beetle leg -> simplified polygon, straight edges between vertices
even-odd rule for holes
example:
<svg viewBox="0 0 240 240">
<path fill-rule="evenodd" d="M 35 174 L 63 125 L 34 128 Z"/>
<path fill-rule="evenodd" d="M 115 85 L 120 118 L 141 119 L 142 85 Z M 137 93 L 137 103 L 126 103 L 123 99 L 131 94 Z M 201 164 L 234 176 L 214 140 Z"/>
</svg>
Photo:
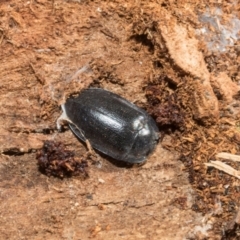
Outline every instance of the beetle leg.
<svg viewBox="0 0 240 240">
<path fill-rule="evenodd" d="M 90 154 L 94 154 L 92 153 L 94 152 L 92 147 L 88 139 L 86 141 L 87 148 Z"/>
<path fill-rule="evenodd" d="M 61 125 L 63 124 L 60 124 L 64 121 L 70 122 L 71 124 L 71 121 L 68 117 L 66 113 L 65 107 L 63 103 L 61 106 L 63 112 L 62 113 L 60 117 L 58 118 L 56 123 L 58 131 L 62 130 L 61 129 Z"/>
<path fill-rule="evenodd" d="M 92 157 L 90 158 L 93 163 L 95 164 L 100 162 L 99 157 L 99 155 L 94 150 L 91 145 L 90 141 L 89 141 L 87 138 L 85 142 L 88 150 L 88 154 Z"/>
</svg>

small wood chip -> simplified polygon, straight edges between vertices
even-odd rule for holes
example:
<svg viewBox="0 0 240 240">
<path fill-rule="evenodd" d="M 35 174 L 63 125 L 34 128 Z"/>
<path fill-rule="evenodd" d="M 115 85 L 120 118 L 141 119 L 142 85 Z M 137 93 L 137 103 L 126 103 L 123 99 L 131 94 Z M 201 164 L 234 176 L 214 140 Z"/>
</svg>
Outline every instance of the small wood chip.
<svg viewBox="0 0 240 240">
<path fill-rule="evenodd" d="M 218 158 L 220 158 L 230 160 L 236 162 L 240 162 L 240 156 L 238 155 L 236 155 L 224 152 L 220 152 L 222 153 L 219 153 L 215 156 Z"/>
<path fill-rule="evenodd" d="M 228 165 L 222 162 L 218 161 L 212 161 L 209 163 L 205 163 L 205 165 L 209 167 L 213 167 L 222 171 L 226 173 L 239 179 L 240 179 L 240 171 L 235 170 L 235 169 Z"/>
</svg>

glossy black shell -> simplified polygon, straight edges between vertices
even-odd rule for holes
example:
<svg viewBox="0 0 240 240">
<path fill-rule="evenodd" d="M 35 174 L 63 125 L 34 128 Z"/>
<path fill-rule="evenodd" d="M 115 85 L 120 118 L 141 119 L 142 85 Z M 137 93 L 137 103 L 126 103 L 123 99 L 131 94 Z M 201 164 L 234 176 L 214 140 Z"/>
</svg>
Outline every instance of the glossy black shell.
<svg viewBox="0 0 240 240">
<path fill-rule="evenodd" d="M 159 137 L 158 133 L 158 129 L 153 119 L 143 110 L 118 95 L 100 88 L 90 88 L 82 91 L 77 97 L 67 99 L 67 100 L 63 107 L 69 121 L 71 130 L 83 141 L 89 140 L 92 147 L 113 158 L 127 162 L 134 163 L 140 163 L 144 161 L 149 153 L 153 150 Z"/>
</svg>

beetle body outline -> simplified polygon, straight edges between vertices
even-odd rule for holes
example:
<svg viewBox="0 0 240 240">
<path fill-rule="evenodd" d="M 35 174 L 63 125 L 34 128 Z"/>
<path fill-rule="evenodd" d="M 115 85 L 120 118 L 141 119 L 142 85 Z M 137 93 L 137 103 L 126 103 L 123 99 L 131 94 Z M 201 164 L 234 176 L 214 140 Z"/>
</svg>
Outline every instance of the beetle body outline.
<svg viewBox="0 0 240 240">
<path fill-rule="evenodd" d="M 57 122 L 59 128 L 59 120 L 63 119 L 69 122 L 69 125 L 74 134 L 84 142 L 89 141 L 92 147 L 109 156 L 115 159 L 131 163 L 141 163 L 145 161 L 147 156 L 152 152 L 159 138 L 158 129 L 154 120 L 142 109 L 118 95 L 109 91 L 99 88 L 89 88 L 80 92 L 80 94 L 76 97 L 70 97 L 62 107 L 63 113 Z"/>
</svg>

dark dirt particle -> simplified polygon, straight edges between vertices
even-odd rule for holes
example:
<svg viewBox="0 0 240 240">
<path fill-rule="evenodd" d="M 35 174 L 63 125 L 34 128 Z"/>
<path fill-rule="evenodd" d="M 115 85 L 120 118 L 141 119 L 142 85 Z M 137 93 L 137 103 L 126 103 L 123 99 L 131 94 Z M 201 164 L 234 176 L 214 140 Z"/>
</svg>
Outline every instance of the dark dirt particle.
<svg viewBox="0 0 240 240">
<path fill-rule="evenodd" d="M 81 175 L 84 178 L 88 177 L 88 173 L 87 173 L 86 169 L 88 166 L 87 161 L 80 159 L 82 160 L 76 160 L 74 157 L 74 152 L 69 150 L 66 150 L 64 144 L 60 142 L 50 141 L 45 141 L 42 149 L 37 152 L 37 154 L 36 158 L 38 162 L 39 170 L 48 176 L 53 176 L 61 178 Z"/>
<path fill-rule="evenodd" d="M 180 130 L 184 129 L 184 114 L 180 107 L 178 102 L 176 93 L 174 92 L 170 92 L 164 91 L 164 87 L 160 85 L 149 85 L 146 89 L 146 95 L 150 104 L 151 107 L 149 107 L 148 112 L 155 118 L 157 123 L 162 127 L 170 127 L 174 129 L 180 129 Z"/>
</svg>

